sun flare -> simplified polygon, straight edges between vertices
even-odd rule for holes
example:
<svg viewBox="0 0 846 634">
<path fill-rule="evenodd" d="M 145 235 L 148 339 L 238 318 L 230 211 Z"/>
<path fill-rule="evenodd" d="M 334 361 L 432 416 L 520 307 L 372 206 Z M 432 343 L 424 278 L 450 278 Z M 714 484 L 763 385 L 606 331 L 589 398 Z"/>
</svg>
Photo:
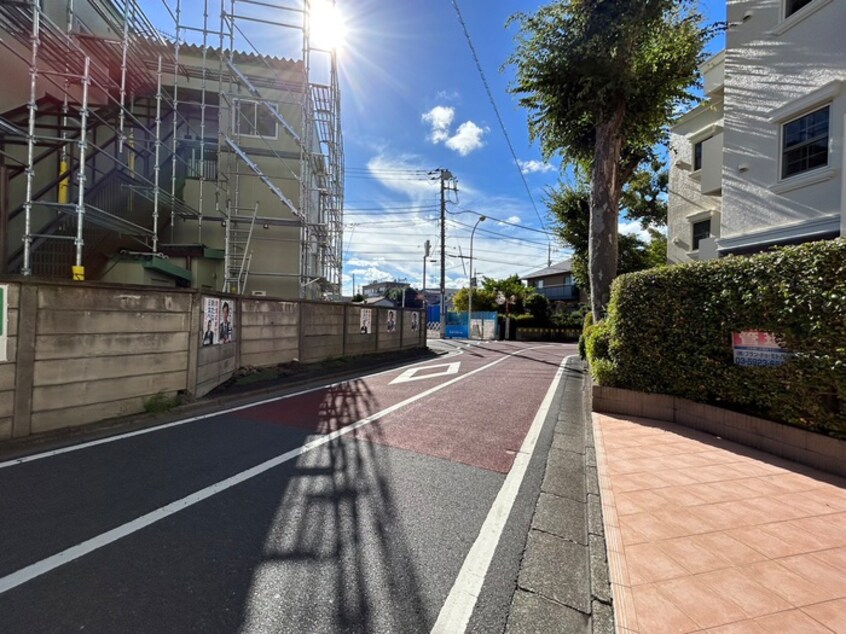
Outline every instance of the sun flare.
<svg viewBox="0 0 846 634">
<path fill-rule="evenodd" d="M 312 44 L 320 48 L 335 50 L 342 47 L 346 32 L 346 28 L 343 17 L 335 3 L 331 0 L 311 0 L 310 5 L 309 34 Z"/>
</svg>

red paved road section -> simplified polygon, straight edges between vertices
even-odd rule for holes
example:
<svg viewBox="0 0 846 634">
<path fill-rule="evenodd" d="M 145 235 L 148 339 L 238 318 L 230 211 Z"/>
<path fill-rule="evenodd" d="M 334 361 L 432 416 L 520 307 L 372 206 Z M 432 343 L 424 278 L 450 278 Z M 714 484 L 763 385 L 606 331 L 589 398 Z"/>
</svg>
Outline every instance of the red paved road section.
<svg viewBox="0 0 846 634">
<path fill-rule="evenodd" d="M 408 398 L 514 353 L 518 354 L 409 405 L 355 432 L 358 439 L 405 449 L 502 473 L 508 472 L 562 360 L 576 351 L 573 346 L 554 344 L 515 344 L 499 343 L 467 350 L 464 354 L 441 358 L 419 367 L 426 368 L 459 362 L 459 373 L 391 384 L 405 369 L 354 381 L 321 391 L 253 408 L 242 413 L 247 419 L 308 430 L 320 434 L 331 432 Z"/>
</svg>

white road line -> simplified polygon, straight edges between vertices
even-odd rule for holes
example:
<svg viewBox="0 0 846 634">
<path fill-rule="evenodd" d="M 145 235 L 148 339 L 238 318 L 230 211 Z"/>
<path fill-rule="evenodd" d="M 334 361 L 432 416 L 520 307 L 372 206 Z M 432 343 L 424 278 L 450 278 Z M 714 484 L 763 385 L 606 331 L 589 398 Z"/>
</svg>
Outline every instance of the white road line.
<svg viewBox="0 0 846 634">
<path fill-rule="evenodd" d="M 0 595 L 12 589 L 59 567 L 140 530 L 165 518 L 259 475 L 314 449 L 352 432 L 404 407 L 481 372 L 491 368 L 508 359 L 539 347 L 535 346 L 511 353 L 465 374 L 438 385 L 329 434 L 317 438 L 299 447 L 202 489 L 124 524 L 10 574 L 0 578 Z"/>
<path fill-rule="evenodd" d="M 479 534 L 468 554 L 432 629 L 432 634 L 456 634 L 465 632 L 481 591 L 487 573 L 523 480 L 554 397 L 568 361 L 576 356 L 565 357 L 560 365 L 509 472 L 483 524 Z"/>
<path fill-rule="evenodd" d="M 56 456 L 155 432 L 251 408 L 300 396 L 321 390 L 333 388 L 350 383 L 349 379 L 344 381 L 317 386 L 285 395 L 265 399 L 238 406 L 220 410 L 134 431 L 122 433 L 53 450 L 38 453 L 0 462 L 0 469 L 11 467 L 42 459 Z M 355 379 L 368 379 L 396 371 L 402 368 L 408 368 L 432 362 L 433 358 L 427 360 L 362 376 Z M 461 350 L 444 354 L 443 359 L 464 354 Z"/>
</svg>

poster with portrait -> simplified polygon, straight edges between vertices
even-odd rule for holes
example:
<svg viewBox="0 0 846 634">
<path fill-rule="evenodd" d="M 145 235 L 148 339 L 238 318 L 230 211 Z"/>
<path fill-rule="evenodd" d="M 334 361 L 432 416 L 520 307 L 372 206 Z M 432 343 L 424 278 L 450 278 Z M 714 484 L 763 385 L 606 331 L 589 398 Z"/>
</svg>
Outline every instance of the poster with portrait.
<svg viewBox="0 0 846 634">
<path fill-rule="evenodd" d="M 233 343 L 235 338 L 234 323 L 235 304 L 234 300 L 210 297 L 203 297 L 202 344 L 204 346 Z"/>
<path fill-rule="evenodd" d="M 395 310 L 389 310 L 387 314 L 386 329 L 388 333 L 392 333 L 396 331 L 396 327 L 397 323 L 396 320 L 397 316 Z"/>
<path fill-rule="evenodd" d="M 411 331 L 416 332 L 419 327 L 419 312 L 411 312 Z"/>
<path fill-rule="evenodd" d="M 372 309 L 361 309 L 360 314 L 360 334 L 372 334 Z"/>
</svg>

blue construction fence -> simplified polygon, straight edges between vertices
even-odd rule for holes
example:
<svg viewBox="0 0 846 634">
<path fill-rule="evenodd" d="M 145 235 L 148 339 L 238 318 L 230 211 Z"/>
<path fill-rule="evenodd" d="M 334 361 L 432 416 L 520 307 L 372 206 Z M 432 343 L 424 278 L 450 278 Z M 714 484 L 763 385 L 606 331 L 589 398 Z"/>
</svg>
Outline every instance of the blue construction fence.
<svg viewBox="0 0 846 634">
<path fill-rule="evenodd" d="M 496 339 L 498 335 L 497 318 L 497 312 L 472 312 L 472 318 L 465 312 L 447 312 L 445 338 L 468 338 L 490 340 Z"/>
</svg>

